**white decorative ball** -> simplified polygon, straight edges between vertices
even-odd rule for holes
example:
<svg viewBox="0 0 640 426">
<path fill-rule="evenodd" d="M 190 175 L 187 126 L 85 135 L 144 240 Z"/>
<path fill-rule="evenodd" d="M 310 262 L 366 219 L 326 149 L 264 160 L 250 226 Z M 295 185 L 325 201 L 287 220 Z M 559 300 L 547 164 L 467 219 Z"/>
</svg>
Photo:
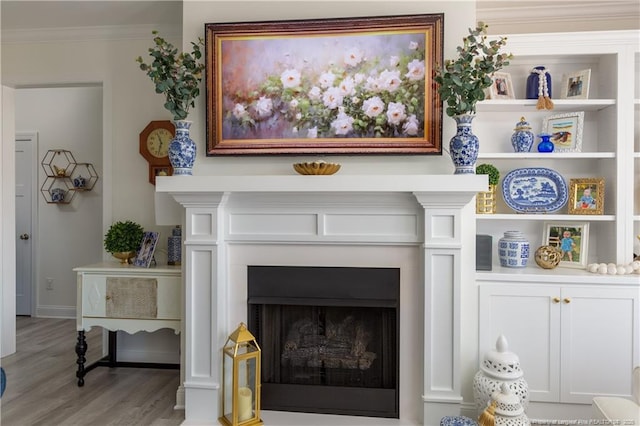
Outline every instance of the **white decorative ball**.
<svg viewBox="0 0 640 426">
<path fill-rule="evenodd" d="M 640 269 L 640 261 L 636 260 L 634 261 L 633 261 L 631 265 L 632 265 L 634 271 Z"/>
<path fill-rule="evenodd" d="M 634 270 L 632 265 L 630 264 L 631 265 L 626 265 L 626 274 L 630 274 L 633 273 Z"/>
<path fill-rule="evenodd" d="M 616 267 L 616 264 L 611 262 L 607 264 L 607 267 Z"/>
<path fill-rule="evenodd" d="M 589 272 L 593 273 L 597 273 L 598 271 L 599 265 L 595 263 L 591 263 L 593 264 L 589 264 L 587 268 Z"/>
<path fill-rule="evenodd" d="M 617 274 L 617 268 L 615 264 L 608 264 L 607 267 L 607 272 L 609 275 L 613 275 Z"/>
<path fill-rule="evenodd" d="M 598 268 L 598 273 L 603 274 L 607 274 L 607 269 L 608 271 L 607 265 L 603 264 L 600 264 Z"/>
<path fill-rule="evenodd" d="M 626 265 L 619 264 L 621 265 L 617 265 L 617 275 L 622 275 L 626 274 Z"/>
</svg>

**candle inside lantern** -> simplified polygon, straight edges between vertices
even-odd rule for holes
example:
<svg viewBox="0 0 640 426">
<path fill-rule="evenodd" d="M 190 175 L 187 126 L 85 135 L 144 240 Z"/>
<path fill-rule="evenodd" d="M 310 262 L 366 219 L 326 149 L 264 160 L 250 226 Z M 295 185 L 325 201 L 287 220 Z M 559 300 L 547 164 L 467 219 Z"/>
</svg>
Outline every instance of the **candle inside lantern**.
<svg viewBox="0 0 640 426">
<path fill-rule="evenodd" d="M 240 387 L 238 390 L 238 421 L 242 422 L 247 420 L 253 417 L 252 406 L 252 392 L 250 388 L 246 387 Z"/>
</svg>

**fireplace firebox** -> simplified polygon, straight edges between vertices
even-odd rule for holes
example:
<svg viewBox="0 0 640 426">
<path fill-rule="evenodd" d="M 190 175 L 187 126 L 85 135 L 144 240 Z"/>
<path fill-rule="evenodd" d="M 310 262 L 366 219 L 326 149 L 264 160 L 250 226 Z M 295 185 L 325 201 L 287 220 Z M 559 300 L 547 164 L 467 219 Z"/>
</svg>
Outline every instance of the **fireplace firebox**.
<svg viewBox="0 0 640 426">
<path fill-rule="evenodd" d="M 255 336 L 262 349 L 262 409 L 269 410 L 356 415 L 399 418 L 399 296 L 400 270 L 395 268 L 248 266 L 248 296 L 249 328 Z"/>
</svg>

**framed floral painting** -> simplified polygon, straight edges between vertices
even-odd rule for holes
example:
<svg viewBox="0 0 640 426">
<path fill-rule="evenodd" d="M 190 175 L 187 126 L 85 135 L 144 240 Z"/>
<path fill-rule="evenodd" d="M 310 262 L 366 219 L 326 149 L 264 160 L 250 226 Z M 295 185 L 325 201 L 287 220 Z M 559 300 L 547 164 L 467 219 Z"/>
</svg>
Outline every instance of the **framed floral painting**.
<svg viewBox="0 0 640 426">
<path fill-rule="evenodd" d="M 435 68 L 442 64 L 443 14 L 385 17 L 205 24 L 207 129 L 207 155 L 311 154 L 442 154 L 442 106 L 432 78 Z"/>
</svg>

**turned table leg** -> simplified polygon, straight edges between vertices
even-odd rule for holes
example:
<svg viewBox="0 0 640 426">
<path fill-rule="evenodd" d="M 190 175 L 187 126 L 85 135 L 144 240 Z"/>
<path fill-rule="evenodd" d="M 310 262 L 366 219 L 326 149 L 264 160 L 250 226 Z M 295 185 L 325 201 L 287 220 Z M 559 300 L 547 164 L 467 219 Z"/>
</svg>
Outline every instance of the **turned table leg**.
<svg viewBox="0 0 640 426">
<path fill-rule="evenodd" d="M 78 333 L 77 342 L 75 347 L 75 351 L 77 355 L 77 360 L 78 368 L 76 373 L 76 377 L 78 378 L 77 386 L 82 387 L 84 384 L 85 368 L 85 364 L 86 360 L 85 355 L 87 351 L 87 345 L 84 330 L 79 330 Z"/>
</svg>

